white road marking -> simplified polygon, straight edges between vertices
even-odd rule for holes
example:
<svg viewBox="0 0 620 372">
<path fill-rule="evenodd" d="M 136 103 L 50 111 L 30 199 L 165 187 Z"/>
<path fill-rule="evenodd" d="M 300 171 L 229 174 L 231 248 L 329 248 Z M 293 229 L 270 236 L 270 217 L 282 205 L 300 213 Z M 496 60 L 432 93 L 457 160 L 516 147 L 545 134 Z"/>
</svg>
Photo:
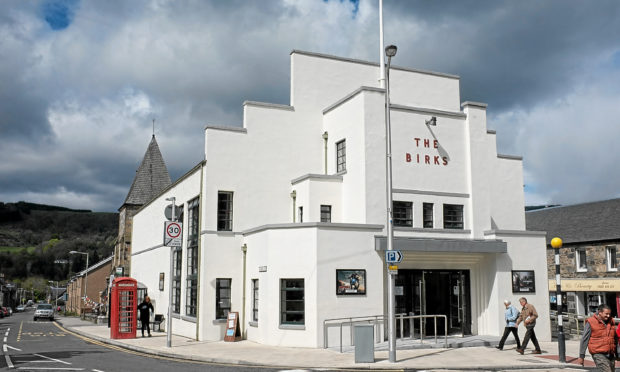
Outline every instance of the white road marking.
<svg viewBox="0 0 620 372">
<path fill-rule="evenodd" d="M 23 370 L 56 370 L 75 371 L 82 371 L 85 369 L 83 368 L 60 368 L 40 367 L 19 367 L 16 369 Z"/>
<path fill-rule="evenodd" d="M 14 365 L 12 363 L 10 358 L 8 354 L 5 354 L 5 357 L 6 363 L 9 369 L 10 368 L 14 368 Z"/>
<path fill-rule="evenodd" d="M 4 341 L 5 344 L 7 341 L 7 337 L 5 336 L 3 341 Z"/>
<path fill-rule="evenodd" d="M 22 351 L 21 349 L 14 347 L 13 347 L 9 345 L 5 344 L 4 346 L 7 348 L 8 348 L 18 351 Z M 6 353 L 6 348 L 5 351 Z"/>
<path fill-rule="evenodd" d="M 34 355 L 47 359 L 53 361 L 61 363 L 68 365 L 71 365 L 71 363 L 67 362 L 61 360 L 48 357 L 44 356 L 45 355 L 37 354 L 36 353 L 32 355 Z"/>
<path fill-rule="evenodd" d="M 96 369 L 91 370 L 94 372 L 104 372 L 104 371 Z"/>
</svg>

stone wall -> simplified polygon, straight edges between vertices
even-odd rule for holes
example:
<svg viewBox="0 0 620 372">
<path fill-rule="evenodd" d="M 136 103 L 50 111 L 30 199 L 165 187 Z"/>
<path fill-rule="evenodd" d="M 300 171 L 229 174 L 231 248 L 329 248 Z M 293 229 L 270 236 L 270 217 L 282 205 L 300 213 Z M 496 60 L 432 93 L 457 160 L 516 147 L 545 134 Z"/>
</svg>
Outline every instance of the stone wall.
<svg viewBox="0 0 620 372">
<path fill-rule="evenodd" d="M 618 248 L 617 262 L 620 257 L 620 241 L 609 242 L 597 244 L 577 244 L 566 246 L 560 248 L 560 272 L 562 278 L 573 278 L 577 279 L 596 278 L 620 278 L 620 271 L 607 271 L 606 250 L 606 246 L 614 245 Z M 587 272 L 577 272 L 575 253 L 577 249 L 586 249 L 586 258 Z M 555 249 L 551 248 L 547 248 L 548 278 L 555 279 Z"/>
</svg>

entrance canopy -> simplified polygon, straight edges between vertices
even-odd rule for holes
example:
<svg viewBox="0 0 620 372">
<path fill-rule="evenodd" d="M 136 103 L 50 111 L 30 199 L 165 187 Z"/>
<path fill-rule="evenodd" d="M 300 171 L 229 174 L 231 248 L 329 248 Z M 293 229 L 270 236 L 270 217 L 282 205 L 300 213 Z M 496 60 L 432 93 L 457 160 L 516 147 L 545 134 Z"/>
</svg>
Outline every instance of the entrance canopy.
<svg viewBox="0 0 620 372">
<path fill-rule="evenodd" d="M 438 252 L 461 253 L 507 253 L 507 243 L 499 240 L 468 240 L 446 239 L 423 238 L 403 237 L 394 237 L 393 248 L 396 250 L 418 252 Z M 375 236 L 375 251 L 383 251 L 387 249 L 387 237 Z"/>
</svg>

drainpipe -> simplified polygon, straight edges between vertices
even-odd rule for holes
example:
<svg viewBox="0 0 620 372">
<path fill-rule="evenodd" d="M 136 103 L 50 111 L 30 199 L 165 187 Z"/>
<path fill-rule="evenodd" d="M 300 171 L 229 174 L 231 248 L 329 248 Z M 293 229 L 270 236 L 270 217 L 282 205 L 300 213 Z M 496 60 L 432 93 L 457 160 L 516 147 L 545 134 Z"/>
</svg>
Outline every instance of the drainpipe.
<svg viewBox="0 0 620 372">
<path fill-rule="evenodd" d="M 242 304 L 241 311 L 242 309 L 241 320 L 241 335 L 244 340 L 247 336 L 245 333 L 246 329 L 245 328 L 245 324 L 246 302 L 246 272 L 247 250 L 247 244 L 244 243 L 241 248 L 243 255 L 243 275 L 242 288 L 243 286 L 242 295 Z"/>
<path fill-rule="evenodd" d="M 201 279 L 201 260 L 202 234 L 200 230 L 202 227 L 202 220 L 203 200 L 204 202 L 203 193 L 203 189 L 204 167 L 207 160 L 203 160 L 201 165 L 201 169 L 199 199 L 199 215 L 198 224 L 199 228 L 198 245 L 198 256 L 197 260 L 198 264 L 197 271 L 197 287 L 196 310 L 196 340 L 199 341 L 200 317 L 200 299 L 201 285 L 200 287 Z"/>
<path fill-rule="evenodd" d="M 293 200 L 293 223 L 297 222 L 296 221 L 296 190 L 293 190 L 290 194 L 290 195 Z"/>
<path fill-rule="evenodd" d="M 322 137 L 324 141 L 324 172 L 326 176 L 328 173 L 328 162 L 327 158 L 328 154 L 327 155 L 328 147 L 328 133 L 329 132 L 325 131 L 322 136 Z"/>
</svg>

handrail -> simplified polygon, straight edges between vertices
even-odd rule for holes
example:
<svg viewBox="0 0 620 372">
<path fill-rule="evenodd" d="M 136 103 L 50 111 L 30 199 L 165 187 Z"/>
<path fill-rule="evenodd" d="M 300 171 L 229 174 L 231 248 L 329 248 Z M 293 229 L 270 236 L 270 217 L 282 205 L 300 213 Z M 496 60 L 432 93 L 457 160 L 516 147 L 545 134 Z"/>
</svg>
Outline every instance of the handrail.
<svg viewBox="0 0 620 372">
<path fill-rule="evenodd" d="M 323 322 L 324 348 L 328 348 L 328 327 L 330 324 L 334 325 L 338 324 L 339 328 L 339 340 L 340 352 L 342 353 L 343 344 L 342 339 L 342 330 L 344 325 L 350 325 L 350 340 L 353 341 L 353 324 L 358 323 L 363 323 L 368 322 L 376 327 L 378 327 L 381 323 L 386 324 L 386 316 L 382 314 L 383 315 L 378 315 L 351 317 L 335 318 L 325 319 Z M 420 343 L 423 344 L 424 334 L 423 319 L 433 318 L 434 322 L 434 333 L 435 343 L 437 343 L 437 318 L 441 316 L 444 320 L 444 347 L 447 347 L 447 316 L 443 314 L 429 315 L 408 315 L 405 313 L 394 314 L 400 321 L 400 338 L 404 340 L 404 320 L 409 319 L 411 323 L 410 337 L 412 340 L 415 327 L 414 319 L 419 319 L 420 329 Z"/>
</svg>

